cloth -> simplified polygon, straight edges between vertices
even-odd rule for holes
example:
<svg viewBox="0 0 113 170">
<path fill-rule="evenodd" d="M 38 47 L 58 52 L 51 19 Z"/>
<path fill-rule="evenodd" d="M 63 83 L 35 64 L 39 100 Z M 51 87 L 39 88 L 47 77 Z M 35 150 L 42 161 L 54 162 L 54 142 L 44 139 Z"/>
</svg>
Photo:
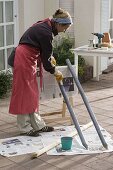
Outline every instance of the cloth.
<svg viewBox="0 0 113 170">
<path fill-rule="evenodd" d="M 13 82 L 12 93 L 9 110 L 9 113 L 16 114 L 27 114 L 37 112 L 39 109 L 39 95 L 38 84 L 36 79 L 36 75 L 37 71 L 36 72 L 37 65 L 37 61 L 39 61 L 40 57 L 40 52 L 38 49 L 24 45 L 19 45 L 16 49 L 16 53 L 15 57 L 13 75 Z"/>
<path fill-rule="evenodd" d="M 17 115 L 17 124 L 21 133 L 25 133 L 28 132 L 33 129 L 35 130 L 39 130 L 43 128 L 44 126 L 45 128 L 45 123 L 38 113 L 31 113 L 33 114 L 29 113 L 31 114 Z"/>
</svg>

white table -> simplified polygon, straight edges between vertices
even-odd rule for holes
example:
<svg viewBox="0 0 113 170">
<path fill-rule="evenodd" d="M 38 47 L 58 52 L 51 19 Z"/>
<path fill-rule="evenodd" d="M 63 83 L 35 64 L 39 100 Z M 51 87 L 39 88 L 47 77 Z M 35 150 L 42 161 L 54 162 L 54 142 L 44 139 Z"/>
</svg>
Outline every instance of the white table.
<svg viewBox="0 0 113 170">
<path fill-rule="evenodd" d="M 74 60 L 76 67 L 76 73 L 78 73 L 78 57 L 79 55 L 84 56 L 88 57 L 86 56 L 96 57 L 96 64 L 95 62 L 96 66 L 96 81 L 99 81 L 100 67 L 101 62 L 100 61 L 101 57 L 106 57 L 110 58 L 108 57 L 113 57 L 113 48 L 108 48 L 108 51 L 107 49 L 99 48 L 95 49 L 92 47 L 88 47 L 88 45 L 84 45 L 86 46 L 83 46 L 73 49 L 75 56 L 75 62 Z"/>
</svg>

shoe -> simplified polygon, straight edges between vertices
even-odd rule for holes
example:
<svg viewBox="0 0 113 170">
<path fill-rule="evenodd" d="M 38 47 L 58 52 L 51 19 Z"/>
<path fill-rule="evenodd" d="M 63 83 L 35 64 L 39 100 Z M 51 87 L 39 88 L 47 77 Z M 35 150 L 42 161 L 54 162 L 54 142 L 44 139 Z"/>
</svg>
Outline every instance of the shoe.
<svg viewBox="0 0 113 170">
<path fill-rule="evenodd" d="M 33 129 L 28 132 L 22 133 L 21 134 L 21 135 L 30 136 L 36 137 L 39 136 L 39 131 L 37 131 Z"/>
<path fill-rule="evenodd" d="M 46 126 L 44 127 L 40 130 L 37 132 L 49 132 L 54 131 L 54 128 L 49 126 Z"/>
</svg>

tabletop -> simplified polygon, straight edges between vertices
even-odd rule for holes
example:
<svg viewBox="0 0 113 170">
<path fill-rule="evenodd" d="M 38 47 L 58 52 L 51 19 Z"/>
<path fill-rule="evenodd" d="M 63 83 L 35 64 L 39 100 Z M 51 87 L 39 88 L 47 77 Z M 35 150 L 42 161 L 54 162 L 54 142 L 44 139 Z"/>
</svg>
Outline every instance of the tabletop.
<svg viewBox="0 0 113 170">
<path fill-rule="evenodd" d="M 91 53 L 97 53 L 100 54 L 98 53 L 103 54 L 113 54 L 113 48 L 102 47 L 100 48 L 88 47 L 90 46 L 87 45 L 79 47 L 71 50 L 74 50 L 72 51 L 79 53 L 77 52 Z"/>
</svg>

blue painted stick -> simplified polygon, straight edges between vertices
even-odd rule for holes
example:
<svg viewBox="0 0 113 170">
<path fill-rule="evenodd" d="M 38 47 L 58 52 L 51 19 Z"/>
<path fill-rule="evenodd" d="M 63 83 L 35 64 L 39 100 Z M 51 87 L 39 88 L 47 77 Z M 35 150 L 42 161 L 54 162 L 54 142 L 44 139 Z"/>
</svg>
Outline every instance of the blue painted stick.
<svg viewBox="0 0 113 170">
<path fill-rule="evenodd" d="M 66 62 L 71 73 L 73 78 L 74 78 L 74 80 L 79 91 L 86 107 L 88 111 L 91 118 L 91 120 L 92 120 L 96 130 L 103 145 L 107 150 L 108 146 L 102 134 L 99 126 L 94 113 L 93 112 L 87 98 L 81 85 L 77 77 L 73 68 L 69 59 L 66 59 Z"/>
<path fill-rule="evenodd" d="M 88 146 L 85 141 L 84 137 L 80 128 L 78 120 L 77 120 L 74 112 L 69 102 L 69 100 L 65 91 L 65 89 L 62 83 L 60 82 L 59 81 L 59 86 L 62 94 L 64 98 L 66 104 L 70 114 L 74 124 L 80 138 L 83 145 L 87 150 L 88 148 Z"/>
</svg>

